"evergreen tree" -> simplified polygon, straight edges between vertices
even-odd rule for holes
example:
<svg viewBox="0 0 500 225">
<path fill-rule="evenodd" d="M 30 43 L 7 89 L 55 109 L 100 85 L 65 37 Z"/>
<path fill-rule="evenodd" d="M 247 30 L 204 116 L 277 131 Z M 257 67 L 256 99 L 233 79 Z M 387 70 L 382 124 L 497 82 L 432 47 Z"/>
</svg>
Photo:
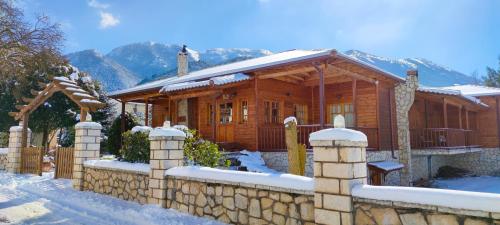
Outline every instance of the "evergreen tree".
<svg viewBox="0 0 500 225">
<path fill-rule="evenodd" d="M 487 75 L 484 81 L 484 83 L 486 86 L 495 87 L 500 87 L 500 56 L 498 64 L 499 62 L 498 68 L 497 70 L 489 67 L 486 68 L 487 72 Z"/>
</svg>

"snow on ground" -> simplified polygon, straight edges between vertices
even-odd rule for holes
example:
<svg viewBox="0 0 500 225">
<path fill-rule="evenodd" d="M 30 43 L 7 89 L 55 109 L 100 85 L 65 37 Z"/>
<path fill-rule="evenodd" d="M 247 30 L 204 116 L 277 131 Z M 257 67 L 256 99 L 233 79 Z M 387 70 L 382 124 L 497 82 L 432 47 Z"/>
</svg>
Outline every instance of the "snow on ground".
<svg viewBox="0 0 500 225">
<path fill-rule="evenodd" d="M 90 192 L 79 192 L 71 188 L 71 181 L 64 179 L 53 180 L 53 173 L 44 173 L 42 177 L 30 175 L 16 175 L 4 172 L 0 172 L 0 224 L 95 224 L 106 225 L 111 224 L 149 224 L 207 224 L 221 224 L 219 222 L 196 217 L 169 209 L 165 209 L 154 205 L 141 205 L 137 203 L 122 200 L 108 196 Z"/>
<path fill-rule="evenodd" d="M 500 177 L 484 176 L 477 177 L 468 177 L 449 179 L 438 179 L 433 181 L 432 187 L 446 189 L 458 190 L 467 191 L 481 192 L 494 193 L 500 194 Z"/>
<path fill-rule="evenodd" d="M 272 169 L 271 169 L 265 165 L 265 162 L 262 157 L 260 152 L 253 152 L 245 150 L 243 150 L 239 153 L 242 154 L 238 156 L 238 160 L 241 162 L 241 166 L 245 166 L 246 167 L 248 171 L 254 172 L 267 173 L 281 173 L 277 171 Z"/>
<path fill-rule="evenodd" d="M 0 154 L 7 154 L 8 152 L 8 148 L 0 148 Z"/>
</svg>

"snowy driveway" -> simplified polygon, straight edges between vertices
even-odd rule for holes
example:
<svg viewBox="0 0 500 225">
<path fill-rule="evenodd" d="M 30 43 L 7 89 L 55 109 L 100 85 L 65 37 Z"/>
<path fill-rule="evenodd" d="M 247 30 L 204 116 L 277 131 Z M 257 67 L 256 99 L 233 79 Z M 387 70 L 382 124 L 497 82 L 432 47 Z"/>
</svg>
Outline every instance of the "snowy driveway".
<svg viewBox="0 0 500 225">
<path fill-rule="evenodd" d="M 28 175 L 15 175 L 3 172 L 0 172 L 0 224 L 97 224 L 101 225 L 114 224 L 187 224 L 191 225 L 200 224 L 220 224 L 220 223 L 210 220 L 192 216 L 168 209 L 164 209 L 153 205 L 141 205 L 107 196 L 89 192 L 79 192 L 72 189 L 70 181 L 62 179 L 58 180 L 52 179 L 53 173 L 48 173 L 41 177 Z"/>
</svg>

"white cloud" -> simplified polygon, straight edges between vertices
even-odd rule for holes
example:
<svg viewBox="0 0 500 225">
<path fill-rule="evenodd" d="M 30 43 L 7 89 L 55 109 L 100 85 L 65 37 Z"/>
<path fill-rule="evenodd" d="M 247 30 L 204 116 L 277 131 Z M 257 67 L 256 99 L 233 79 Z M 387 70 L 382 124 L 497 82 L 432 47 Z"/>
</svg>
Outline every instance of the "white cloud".
<svg viewBox="0 0 500 225">
<path fill-rule="evenodd" d="M 90 0 L 89 2 L 88 0 L 88 5 L 93 8 L 101 9 L 105 9 L 109 7 L 111 5 L 104 3 L 102 3 L 96 0 Z"/>
<path fill-rule="evenodd" d="M 118 25 L 120 22 L 120 20 L 112 15 L 111 13 L 105 12 L 100 12 L 100 18 L 101 16 L 100 24 L 100 28 L 103 29 L 104 29 Z"/>
</svg>

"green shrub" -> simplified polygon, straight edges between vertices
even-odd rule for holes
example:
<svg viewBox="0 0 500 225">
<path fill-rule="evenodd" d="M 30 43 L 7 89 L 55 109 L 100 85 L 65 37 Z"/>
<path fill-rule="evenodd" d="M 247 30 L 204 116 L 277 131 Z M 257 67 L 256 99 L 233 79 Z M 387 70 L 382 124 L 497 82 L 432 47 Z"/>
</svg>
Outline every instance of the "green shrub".
<svg viewBox="0 0 500 225">
<path fill-rule="evenodd" d="M 209 141 L 201 139 L 198 133 L 194 130 L 187 130 L 186 133 L 187 137 L 184 144 L 184 154 L 187 159 L 195 165 L 210 167 L 214 168 L 215 167 L 223 166 L 228 167 L 230 162 L 224 158 L 222 154 L 219 150 L 218 145 Z"/>
<path fill-rule="evenodd" d="M 7 147 L 8 145 L 9 137 L 9 133 L 5 132 L 0 132 L 0 147 Z"/>
<path fill-rule="evenodd" d="M 118 157 L 120 153 L 121 145 L 121 113 L 113 122 L 110 128 L 109 133 L 107 138 L 106 147 L 108 153 L 116 155 Z M 138 125 L 134 116 L 127 112 L 125 114 L 125 131 L 131 130 L 134 126 Z"/>
<path fill-rule="evenodd" d="M 126 131 L 128 132 L 123 133 L 124 142 L 122 147 L 120 151 L 121 156 L 125 161 L 137 163 L 137 162 L 142 163 L 149 163 L 150 155 L 150 143 L 148 138 L 149 132 L 137 132 L 133 133 L 130 131 Z"/>
</svg>

